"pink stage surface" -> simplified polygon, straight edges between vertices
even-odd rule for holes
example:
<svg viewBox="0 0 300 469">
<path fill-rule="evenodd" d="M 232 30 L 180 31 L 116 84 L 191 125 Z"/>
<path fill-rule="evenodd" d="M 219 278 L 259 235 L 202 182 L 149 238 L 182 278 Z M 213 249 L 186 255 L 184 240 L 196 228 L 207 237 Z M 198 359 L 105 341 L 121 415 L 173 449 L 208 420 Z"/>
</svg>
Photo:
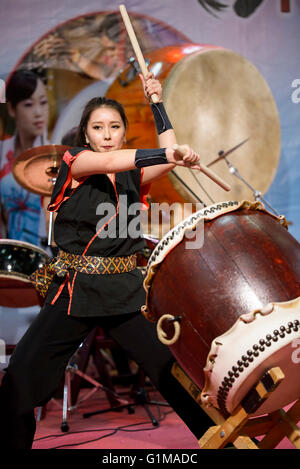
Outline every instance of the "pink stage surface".
<svg viewBox="0 0 300 469">
<path fill-rule="evenodd" d="M 69 428 L 67 432 L 62 431 L 62 399 L 52 399 L 43 410 L 42 417 L 37 423 L 37 428 L 32 450 L 51 449 L 64 449 L 135 450 L 191 450 L 200 451 L 197 439 L 183 422 L 169 406 L 149 405 L 149 409 L 158 422 L 157 426 L 153 425 L 143 405 L 133 405 L 134 413 L 129 413 L 127 408 L 117 411 L 112 410 L 85 418 L 83 414 L 111 408 L 104 391 L 98 390 L 85 401 L 85 395 L 92 390 L 84 387 L 80 392 L 76 407 L 68 413 L 67 422 Z M 159 393 L 152 388 L 147 386 L 148 398 L 156 402 L 165 402 Z M 296 449 L 286 437 L 275 449 Z M 122 386 L 115 388 L 123 400 L 128 399 L 129 389 Z M 2 376 L 0 372 L 0 383 Z"/>
<path fill-rule="evenodd" d="M 37 429 L 33 449 L 119 449 L 179 449 L 200 450 L 197 440 L 187 427 L 170 407 L 152 405 L 148 407 L 159 422 L 158 426 L 153 426 L 144 408 L 140 405 L 134 406 L 135 414 L 129 414 L 127 409 L 117 412 L 113 411 L 84 418 L 83 413 L 109 408 L 109 405 L 104 392 L 98 391 L 92 397 L 82 403 L 68 415 L 69 432 L 61 432 L 62 415 L 61 400 L 51 402 L 47 405 L 45 417 L 37 423 Z M 283 439 L 276 449 L 295 449 L 288 439 Z M 161 396 L 156 392 L 150 392 L 150 398 L 156 401 L 161 401 Z M 87 392 L 84 388 L 80 393 L 80 398 Z"/>
</svg>

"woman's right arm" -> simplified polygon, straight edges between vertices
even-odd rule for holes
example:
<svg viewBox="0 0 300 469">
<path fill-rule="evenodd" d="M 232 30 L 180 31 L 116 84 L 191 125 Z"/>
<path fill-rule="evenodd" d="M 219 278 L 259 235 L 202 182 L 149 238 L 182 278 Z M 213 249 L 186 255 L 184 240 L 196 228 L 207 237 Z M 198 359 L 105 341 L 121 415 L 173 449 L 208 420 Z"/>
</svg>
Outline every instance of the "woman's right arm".
<svg viewBox="0 0 300 469">
<path fill-rule="evenodd" d="M 139 154 L 139 166 L 135 165 L 137 161 L 136 157 L 137 149 L 125 149 L 123 150 L 119 150 L 107 152 L 82 151 L 73 163 L 71 167 L 71 171 L 73 179 L 78 179 L 96 174 L 118 173 L 119 172 L 135 169 L 138 167 L 148 166 L 146 159 L 142 162 L 143 156 Z M 186 166 L 192 169 L 200 170 L 200 166 L 198 165 L 199 157 L 194 151 L 188 148 L 187 154 L 183 157 L 172 148 L 167 148 L 160 152 L 166 156 L 166 163 L 170 163 L 181 166 Z M 153 154 L 157 153 L 157 149 L 153 149 Z M 151 165 L 156 166 L 153 161 Z M 147 152 L 151 154 L 151 150 Z"/>
<path fill-rule="evenodd" d="M 72 164 L 71 169 L 72 176 L 74 179 L 78 179 L 96 174 L 101 174 L 114 173 L 131 170 L 136 168 L 135 163 L 135 158 L 136 150 L 129 149 L 127 150 L 120 150 L 100 153 L 89 150 L 81 152 L 80 154 Z"/>
</svg>

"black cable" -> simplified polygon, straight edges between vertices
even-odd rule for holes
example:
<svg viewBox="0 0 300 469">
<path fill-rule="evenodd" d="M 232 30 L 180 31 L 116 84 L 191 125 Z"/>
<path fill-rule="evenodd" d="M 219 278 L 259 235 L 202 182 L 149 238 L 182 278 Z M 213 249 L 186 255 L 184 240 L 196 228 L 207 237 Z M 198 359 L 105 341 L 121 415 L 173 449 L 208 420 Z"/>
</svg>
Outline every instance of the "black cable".
<svg viewBox="0 0 300 469">
<path fill-rule="evenodd" d="M 150 422 L 146 421 L 143 421 L 145 422 L 140 422 L 126 425 L 114 428 L 95 429 L 75 431 L 62 434 L 50 435 L 45 436 L 34 440 L 34 442 L 40 441 L 49 438 L 58 438 L 69 435 L 73 435 L 83 433 L 87 433 L 103 431 L 112 431 L 106 435 L 101 436 L 94 439 L 76 443 L 69 444 L 65 444 L 55 447 L 49 449 L 56 449 L 75 446 L 78 446 L 100 440 L 113 435 L 119 431 L 130 432 L 136 432 L 153 430 L 157 428 L 152 426 L 148 428 L 130 430 L 127 428 L 140 425 L 144 425 Z M 172 410 L 165 413 L 158 418 L 159 422 L 163 421 L 168 414 L 175 412 Z M 161 413 L 159 408 L 160 415 Z"/>
</svg>

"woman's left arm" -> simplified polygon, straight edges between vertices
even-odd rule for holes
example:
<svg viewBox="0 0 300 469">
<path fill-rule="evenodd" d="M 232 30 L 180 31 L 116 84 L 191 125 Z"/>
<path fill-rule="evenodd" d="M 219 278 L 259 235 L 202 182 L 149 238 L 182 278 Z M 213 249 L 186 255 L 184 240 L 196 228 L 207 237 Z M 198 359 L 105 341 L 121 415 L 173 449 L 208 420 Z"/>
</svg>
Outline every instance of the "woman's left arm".
<svg viewBox="0 0 300 469">
<path fill-rule="evenodd" d="M 149 73 L 145 80 L 141 73 L 140 76 L 143 86 L 146 99 L 151 103 L 151 97 L 153 94 L 157 94 L 159 98 L 159 102 L 162 103 L 162 89 L 161 85 L 159 81 L 155 79 L 153 74 Z M 151 167 L 144 168 L 144 172 L 142 181 L 142 185 L 147 184 L 167 174 L 171 170 L 176 166 L 173 164 L 164 164 L 166 165 L 149 166 Z M 158 133 L 158 148 L 174 147 L 172 146 L 177 143 L 176 136 L 173 128 L 169 128 Z M 156 112 L 161 113 L 158 109 Z"/>
</svg>

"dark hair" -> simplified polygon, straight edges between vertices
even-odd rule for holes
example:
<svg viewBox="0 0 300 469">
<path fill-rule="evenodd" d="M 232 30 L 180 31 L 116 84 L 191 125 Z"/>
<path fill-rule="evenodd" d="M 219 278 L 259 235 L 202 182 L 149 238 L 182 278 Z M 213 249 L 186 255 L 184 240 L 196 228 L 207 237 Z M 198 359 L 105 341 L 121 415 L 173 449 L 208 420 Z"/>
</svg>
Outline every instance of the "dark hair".
<svg viewBox="0 0 300 469">
<path fill-rule="evenodd" d="M 41 77 L 32 71 L 26 70 L 19 70 L 14 73 L 9 81 L 7 85 L 6 92 L 6 98 L 8 103 L 9 101 L 14 108 L 15 108 L 19 102 L 24 100 L 30 98 L 34 92 L 37 86 L 38 80 L 43 81 Z"/>
<path fill-rule="evenodd" d="M 75 146 L 81 147 L 86 145 L 85 133 L 90 116 L 93 111 L 97 109 L 102 107 L 111 108 L 115 110 L 119 113 L 125 127 L 127 130 L 128 123 L 123 106 L 119 102 L 115 100 L 103 97 L 95 97 L 90 100 L 86 105 L 83 111 L 75 139 Z"/>
<path fill-rule="evenodd" d="M 76 127 L 72 127 L 62 138 L 61 143 L 62 145 L 75 146 L 75 139 L 77 134 L 78 128 Z"/>
<path fill-rule="evenodd" d="M 121 34 L 124 29 L 122 25 L 122 21 L 120 19 L 119 15 L 113 13 L 105 16 L 105 17 L 101 23 L 99 29 L 99 34 L 100 36 L 104 34 L 111 40 L 114 42 L 118 42 Z"/>
</svg>

